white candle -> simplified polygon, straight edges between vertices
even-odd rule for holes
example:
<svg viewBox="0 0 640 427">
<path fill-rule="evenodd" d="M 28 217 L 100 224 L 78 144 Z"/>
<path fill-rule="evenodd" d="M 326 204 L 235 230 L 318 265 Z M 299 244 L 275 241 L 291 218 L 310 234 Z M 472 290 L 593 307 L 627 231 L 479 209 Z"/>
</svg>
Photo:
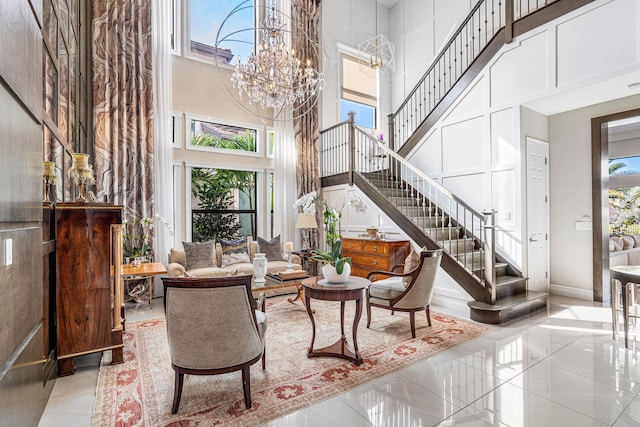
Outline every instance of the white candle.
<svg viewBox="0 0 640 427">
<path fill-rule="evenodd" d="M 285 245 L 285 250 L 288 252 L 292 252 L 293 250 L 293 242 L 286 242 Z"/>
</svg>

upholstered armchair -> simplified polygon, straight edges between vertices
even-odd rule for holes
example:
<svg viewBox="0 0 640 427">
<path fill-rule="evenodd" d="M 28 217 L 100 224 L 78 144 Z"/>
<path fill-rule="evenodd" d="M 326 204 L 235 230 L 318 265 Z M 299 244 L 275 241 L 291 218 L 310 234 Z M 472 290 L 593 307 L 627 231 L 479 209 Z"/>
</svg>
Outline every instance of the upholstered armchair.
<svg viewBox="0 0 640 427">
<path fill-rule="evenodd" d="M 265 368 L 265 350 L 266 315 L 264 311 L 264 299 L 257 303 L 251 293 L 251 275 L 200 278 L 179 278 L 163 277 L 167 334 L 172 367 L 175 371 L 174 399 L 171 412 L 175 415 L 179 406 L 185 374 L 194 375 L 212 375 L 241 370 L 246 409 L 251 408 L 250 379 L 250 367 L 262 357 L 262 367 Z M 262 311 L 255 311 L 256 305 L 261 305 Z"/>
<path fill-rule="evenodd" d="M 430 303 L 432 298 L 437 270 L 441 262 L 442 256 L 442 250 L 426 251 L 422 250 L 419 254 L 419 262 L 417 267 L 405 273 L 390 271 L 371 271 L 367 276 L 372 282 L 366 293 L 367 319 L 367 328 L 370 328 L 371 316 L 371 306 L 395 311 L 409 312 L 412 338 L 415 338 L 415 311 L 425 310 L 428 323 L 431 327 L 430 310 Z M 386 279 L 376 280 L 378 276 L 385 276 Z"/>
</svg>

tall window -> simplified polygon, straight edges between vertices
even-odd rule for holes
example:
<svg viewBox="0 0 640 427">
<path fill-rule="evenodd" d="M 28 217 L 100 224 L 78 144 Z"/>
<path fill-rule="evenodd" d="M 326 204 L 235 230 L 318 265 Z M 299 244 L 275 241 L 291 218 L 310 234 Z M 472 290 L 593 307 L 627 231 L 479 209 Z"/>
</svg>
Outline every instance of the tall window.
<svg viewBox="0 0 640 427">
<path fill-rule="evenodd" d="M 235 238 L 243 236 L 251 236 L 256 239 L 256 172 L 249 171 L 202 168 L 192 168 L 192 195 L 191 199 L 192 223 L 192 241 L 218 240 L 220 238 Z"/>
<path fill-rule="evenodd" d="M 214 60 L 216 53 L 216 48 L 215 44 L 218 37 L 221 41 L 217 47 L 217 60 L 224 63 L 236 63 L 239 56 L 245 60 L 250 55 L 254 45 L 255 35 L 253 29 L 255 25 L 255 0 L 190 0 L 189 20 L 190 24 L 189 32 L 190 36 L 189 51 L 191 55 L 207 60 Z"/>
<path fill-rule="evenodd" d="M 340 106 L 340 120 L 344 121 L 348 119 L 347 114 L 352 111 L 356 113 L 355 117 L 355 121 L 358 126 L 372 129 L 376 128 L 377 94 L 377 74 L 375 70 L 361 67 L 357 59 L 353 57 L 342 54 L 342 80 Z"/>
</svg>

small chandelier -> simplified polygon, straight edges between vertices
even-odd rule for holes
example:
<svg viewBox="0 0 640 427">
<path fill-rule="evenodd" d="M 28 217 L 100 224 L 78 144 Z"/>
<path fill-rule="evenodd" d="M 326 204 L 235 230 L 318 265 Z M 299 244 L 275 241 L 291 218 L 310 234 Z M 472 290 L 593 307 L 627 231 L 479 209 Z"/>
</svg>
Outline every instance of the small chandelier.
<svg viewBox="0 0 640 427">
<path fill-rule="evenodd" d="M 395 69 L 394 56 L 394 45 L 383 35 L 378 33 L 377 14 L 378 4 L 376 0 L 375 7 L 375 36 L 358 44 L 358 48 L 361 67 L 369 67 L 383 74 L 389 70 L 393 71 Z"/>
<path fill-rule="evenodd" d="M 314 69 L 309 60 L 303 66 L 297 57 L 294 49 L 289 48 L 285 40 L 286 25 L 282 23 L 274 5 L 269 10 L 260 30 L 259 44 L 256 51 L 255 47 L 244 65 L 239 59 L 231 78 L 234 88 L 238 89 L 240 98 L 246 93 L 250 103 L 259 104 L 261 108 L 271 108 L 277 110 L 298 103 L 304 103 L 318 93 L 321 88 L 323 80 L 323 74 Z"/>
</svg>

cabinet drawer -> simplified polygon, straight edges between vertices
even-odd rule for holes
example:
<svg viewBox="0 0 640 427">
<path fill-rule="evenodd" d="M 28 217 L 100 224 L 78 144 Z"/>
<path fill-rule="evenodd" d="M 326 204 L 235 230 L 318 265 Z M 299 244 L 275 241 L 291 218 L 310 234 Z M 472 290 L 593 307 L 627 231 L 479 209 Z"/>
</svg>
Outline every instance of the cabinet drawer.
<svg viewBox="0 0 640 427">
<path fill-rule="evenodd" d="M 390 260 L 387 258 L 382 258 L 373 256 L 361 255 L 356 258 L 352 259 L 352 264 L 360 269 L 369 270 L 367 271 L 376 270 L 389 270 L 391 266 L 390 265 Z"/>
<path fill-rule="evenodd" d="M 389 250 L 389 246 L 383 242 L 368 241 L 363 243 L 363 252 L 370 254 L 387 254 Z"/>
<path fill-rule="evenodd" d="M 362 241 L 358 240 L 347 239 L 343 239 L 342 243 L 343 245 L 343 250 L 350 251 L 361 251 L 362 249 Z"/>
</svg>

